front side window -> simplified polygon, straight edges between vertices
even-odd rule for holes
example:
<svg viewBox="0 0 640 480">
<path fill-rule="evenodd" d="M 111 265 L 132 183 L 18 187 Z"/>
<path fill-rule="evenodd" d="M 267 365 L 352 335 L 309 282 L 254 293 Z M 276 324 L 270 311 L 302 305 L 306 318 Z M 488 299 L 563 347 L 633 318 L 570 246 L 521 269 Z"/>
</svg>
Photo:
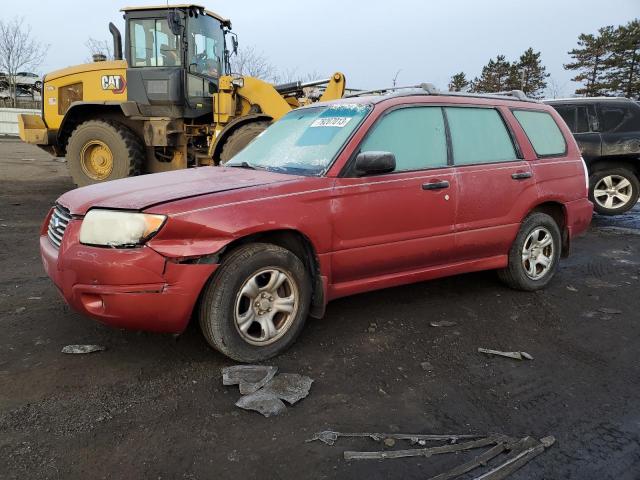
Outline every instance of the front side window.
<svg viewBox="0 0 640 480">
<path fill-rule="evenodd" d="M 188 31 L 189 61 L 189 72 L 194 73 L 217 79 L 224 74 L 224 33 L 219 21 L 206 15 L 201 15 L 189 18 Z"/>
<path fill-rule="evenodd" d="M 510 161 L 517 160 L 517 155 L 511 138 L 502 118 L 496 109 L 488 108 L 459 107 L 446 107 L 445 110 L 450 130 L 454 159 L 454 163 L 458 165 L 477 164 Z"/>
<path fill-rule="evenodd" d="M 329 167 L 343 146 L 370 111 L 371 105 L 353 104 L 336 104 L 331 106 L 304 108 L 292 111 L 271 126 L 256 138 L 225 165 L 261 169 L 299 175 L 319 175 Z"/>
<path fill-rule="evenodd" d="M 381 118 L 360 146 L 360 152 L 377 151 L 392 152 L 396 158 L 396 171 L 408 171 L 447 166 L 447 144 L 444 120 L 441 107 L 409 107 L 392 111 Z"/>
<path fill-rule="evenodd" d="M 567 146 L 563 135 L 552 116 L 548 112 L 520 110 L 514 110 L 513 113 L 525 132 L 538 156 L 542 156 L 563 155 L 566 151 Z"/>
<path fill-rule="evenodd" d="M 131 49 L 130 54 L 131 62 L 133 67 L 152 67 L 181 66 L 180 50 L 179 46 L 180 42 L 179 36 L 173 34 L 169 28 L 167 19 L 135 19 L 130 21 L 129 26 L 129 33 L 131 40 Z"/>
</svg>

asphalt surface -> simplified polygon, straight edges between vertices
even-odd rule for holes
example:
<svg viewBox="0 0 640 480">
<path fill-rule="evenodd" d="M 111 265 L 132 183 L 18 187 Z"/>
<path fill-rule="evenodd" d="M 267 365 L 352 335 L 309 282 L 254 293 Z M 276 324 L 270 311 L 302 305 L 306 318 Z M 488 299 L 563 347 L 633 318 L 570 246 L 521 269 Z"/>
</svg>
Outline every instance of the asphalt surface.
<svg viewBox="0 0 640 480">
<path fill-rule="evenodd" d="M 266 418 L 233 406 L 240 396 L 236 387 L 222 387 L 220 369 L 233 363 L 208 347 L 194 324 L 180 337 L 122 331 L 107 328 L 70 311 L 42 270 L 38 250 L 38 233 L 41 221 L 56 198 L 72 186 L 64 165 L 35 148 L 11 140 L 0 140 L 0 422 L 0 479 L 170 478 L 175 479 L 272 478 L 388 478 L 425 479 L 467 460 L 469 455 L 345 462 L 343 450 L 379 450 L 383 445 L 367 439 L 341 439 L 333 446 L 304 442 L 316 431 L 484 434 L 496 432 L 516 436 L 556 436 L 556 444 L 509 478 L 518 479 L 640 479 L 640 313 L 640 207 L 622 218 L 596 218 L 589 232 L 575 242 L 572 256 L 562 262 L 560 272 L 547 290 L 535 293 L 515 292 L 503 286 L 492 272 L 465 275 L 341 299 L 329 305 L 325 319 L 309 321 L 303 334 L 290 351 L 270 362 L 284 372 L 309 374 L 314 380 L 310 395 L 279 417 Z M 478 354 L 477 347 L 529 352 L 534 361 L 519 361 Z M 107 346 L 104 352 L 81 356 L 62 355 L 64 345 L 88 343 Z M 441 319 L 457 322 L 455 327 L 435 328 L 428 324 Z M 399 441 L 395 448 L 412 448 Z"/>
</svg>

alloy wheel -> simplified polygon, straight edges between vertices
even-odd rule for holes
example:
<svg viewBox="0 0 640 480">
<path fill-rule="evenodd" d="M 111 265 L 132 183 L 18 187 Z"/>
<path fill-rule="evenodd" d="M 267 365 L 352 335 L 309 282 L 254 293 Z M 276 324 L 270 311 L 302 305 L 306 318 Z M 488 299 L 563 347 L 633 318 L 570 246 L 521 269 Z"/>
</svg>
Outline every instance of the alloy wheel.
<svg viewBox="0 0 640 480">
<path fill-rule="evenodd" d="M 554 261 L 555 248 L 552 235 L 550 231 L 543 227 L 537 227 L 526 238 L 522 251 L 522 263 L 525 272 L 528 277 L 533 280 L 538 280 L 545 276 L 552 266 Z"/>
</svg>

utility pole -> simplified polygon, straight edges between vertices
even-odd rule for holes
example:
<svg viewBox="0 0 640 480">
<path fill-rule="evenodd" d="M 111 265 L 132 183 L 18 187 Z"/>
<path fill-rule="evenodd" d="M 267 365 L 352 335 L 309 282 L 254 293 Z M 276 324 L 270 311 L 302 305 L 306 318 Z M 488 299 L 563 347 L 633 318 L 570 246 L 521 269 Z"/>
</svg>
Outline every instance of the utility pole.
<svg viewBox="0 0 640 480">
<path fill-rule="evenodd" d="M 403 69 L 399 69 L 396 73 L 393 79 L 393 87 L 396 87 L 397 84 L 397 80 L 399 75 L 402 70 Z"/>
</svg>

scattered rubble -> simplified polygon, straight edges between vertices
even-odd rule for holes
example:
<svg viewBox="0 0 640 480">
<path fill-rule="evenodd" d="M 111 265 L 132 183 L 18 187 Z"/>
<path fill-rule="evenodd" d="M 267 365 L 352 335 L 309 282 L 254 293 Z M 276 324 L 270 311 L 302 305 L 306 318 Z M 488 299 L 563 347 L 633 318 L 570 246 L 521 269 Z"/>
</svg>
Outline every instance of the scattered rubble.
<svg viewBox="0 0 640 480">
<path fill-rule="evenodd" d="M 223 368 L 222 373 L 224 386 L 239 385 L 240 393 L 244 395 L 237 401 L 235 405 L 246 410 L 254 410 L 267 417 L 276 416 L 286 411 L 286 406 L 283 400 L 292 405 L 304 398 L 308 395 L 313 380 L 307 376 L 296 374 L 280 374 L 276 376 L 278 368 L 269 366 L 242 365 Z"/>
<path fill-rule="evenodd" d="M 62 353 L 67 354 L 87 354 L 106 350 L 106 347 L 99 345 L 67 345 L 62 349 Z"/>
<path fill-rule="evenodd" d="M 490 355 L 500 356 L 504 357 L 509 358 L 520 360 L 526 359 L 527 360 L 532 360 L 535 358 L 528 353 L 523 351 L 509 352 L 488 349 L 482 348 L 478 348 L 478 352 Z"/>
<path fill-rule="evenodd" d="M 333 431 L 322 431 L 314 434 L 312 438 L 305 441 L 307 442 L 320 441 L 328 445 L 334 445 L 338 438 L 369 438 L 378 442 L 386 439 L 403 440 L 409 441 L 414 444 L 427 441 L 446 441 L 451 443 L 455 443 L 459 440 L 464 439 L 477 439 L 483 437 L 479 435 L 442 435 L 420 434 L 388 433 L 345 433 Z"/>
</svg>

